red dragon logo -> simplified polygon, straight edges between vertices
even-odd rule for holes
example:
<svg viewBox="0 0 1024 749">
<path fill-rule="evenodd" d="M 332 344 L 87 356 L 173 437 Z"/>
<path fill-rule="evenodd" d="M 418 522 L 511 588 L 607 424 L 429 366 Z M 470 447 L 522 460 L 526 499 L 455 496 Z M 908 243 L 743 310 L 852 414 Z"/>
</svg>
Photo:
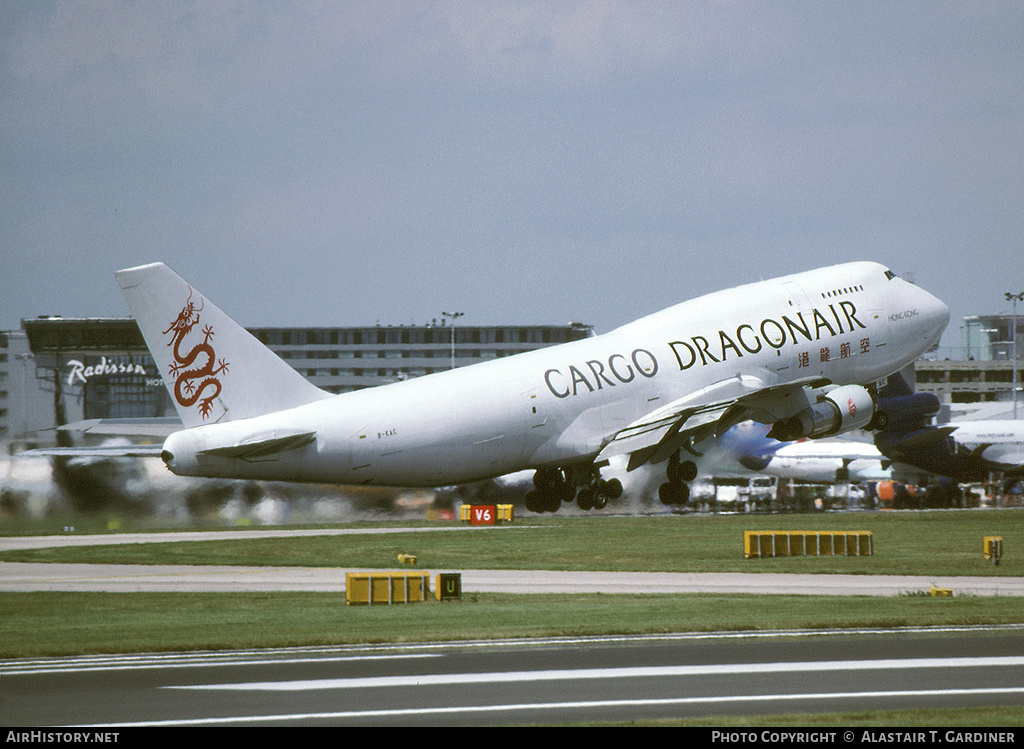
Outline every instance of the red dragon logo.
<svg viewBox="0 0 1024 749">
<path fill-rule="evenodd" d="M 209 324 L 202 329 L 203 339 L 183 355 L 180 349 L 185 338 L 199 322 L 202 303 L 196 309 L 191 290 L 188 300 L 176 319 L 163 334 L 172 333 L 172 340 L 166 345 L 173 346 L 174 363 L 170 369 L 170 374 L 175 378 L 174 395 L 177 402 L 186 408 L 199 403 L 198 408 L 204 420 L 209 416 L 214 399 L 221 393 L 222 386 L 216 375 L 228 372 L 228 363 L 222 358 L 217 363 L 215 353 L 210 341 L 215 332 Z M 206 357 L 201 367 L 190 368 L 202 356 Z"/>
</svg>

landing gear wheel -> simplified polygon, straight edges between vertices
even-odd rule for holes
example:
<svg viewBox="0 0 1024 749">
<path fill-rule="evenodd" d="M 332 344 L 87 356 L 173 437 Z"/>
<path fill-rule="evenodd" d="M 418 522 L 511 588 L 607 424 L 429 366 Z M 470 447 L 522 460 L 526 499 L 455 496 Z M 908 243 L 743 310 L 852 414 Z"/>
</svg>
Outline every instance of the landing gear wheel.
<svg viewBox="0 0 1024 749">
<path fill-rule="evenodd" d="M 582 487 L 579 491 L 576 497 L 576 503 L 581 510 L 591 510 L 595 505 L 595 500 L 598 495 L 594 490 L 588 487 Z"/>
<path fill-rule="evenodd" d="M 531 490 L 526 495 L 524 501 L 527 510 L 534 513 L 541 513 L 544 511 L 540 499 L 539 493 L 535 490 Z"/>
<path fill-rule="evenodd" d="M 588 496 L 587 501 L 590 508 L 601 510 L 606 507 L 608 499 L 618 499 L 622 494 L 622 487 L 621 482 L 617 479 L 605 480 L 598 478 L 589 489 L 581 490 L 588 492 Z"/>
<path fill-rule="evenodd" d="M 622 495 L 623 491 L 622 482 L 618 479 L 612 479 L 601 482 L 600 493 L 606 498 L 614 500 L 619 499 Z"/>
<path fill-rule="evenodd" d="M 562 500 L 558 493 L 550 490 L 541 491 L 539 490 L 532 490 L 525 495 L 524 502 L 525 506 L 528 511 L 539 514 L 546 512 L 557 512 L 560 508 Z"/>
<path fill-rule="evenodd" d="M 685 504 L 689 498 L 689 488 L 687 484 L 683 483 L 666 482 L 660 485 L 659 490 L 659 499 L 664 505 L 671 506 Z"/>
<path fill-rule="evenodd" d="M 558 484 L 562 483 L 563 479 L 560 472 L 556 469 L 540 469 L 535 472 L 533 479 L 534 486 L 540 491 L 544 491 L 550 489 Z"/>
<path fill-rule="evenodd" d="M 696 464 L 692 460 L 680 461 L 678 452 L 670 456 L 666 470 L 668 479 L 670 483 L 688 483 L 692 481 L 696 478 L 698 471 Z"/>
<path fill-rule="evenodd" d="M 581 489 L 576 501 L 582 509 L 605 509 L 608 499 L 617 499 L 622 496 L 623 490 L 621 482 L 617 479 L 605 480 L 600 478 L 599 474 L 595 474 L 591 484 Z"/>
<path fill-rule="evenodd" d="M 696 478 L 698 472 L 696 464 L 690 460 L 681 461 L 679 450 L 669 457 L 666 472 L 668 480 L 659 487 L 659 498 L 662 503 L 668 506 L 683 505 L 688 501 L 690 492 L 688 483 Z"/>
<path fill-rule="evenodd" d="M 549 512 L 557 512 L 560 508 L 563 501 L 572 501 L 575 495 L 575 489 L 567 480 L 561 469 L 548 468 L 537 470 L 533 478 L 535 489 L 526 494 L 525 503 L 527 510 L 538 513 Z"/>
<path fill-rule="evenodd" d="M 868 428 L 875 431 L 881 431 L 887 429 L 889 422 L 889 416 L 884 410 L 877 410 Z"/>
<path fill-rule="evenodd" d="M 697 477 L 698 471 L 696 463 L 692 461 L 688 460 L 681 463 L 681 478 L 684 483 L 692 482 Z"/>
</svg>

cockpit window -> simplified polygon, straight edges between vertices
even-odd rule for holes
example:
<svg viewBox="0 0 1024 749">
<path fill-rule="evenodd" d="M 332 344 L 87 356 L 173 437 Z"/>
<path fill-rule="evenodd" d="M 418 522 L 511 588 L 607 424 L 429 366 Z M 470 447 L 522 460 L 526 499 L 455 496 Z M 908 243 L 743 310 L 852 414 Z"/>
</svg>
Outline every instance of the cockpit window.
<svg viewBox="0 0 1024 749">
<path fill-rule="evenodd" d="M 888 269 L 885 271 L 886 279 L 891 280 L 897 277 L 897 274 Z"/>
</svg>

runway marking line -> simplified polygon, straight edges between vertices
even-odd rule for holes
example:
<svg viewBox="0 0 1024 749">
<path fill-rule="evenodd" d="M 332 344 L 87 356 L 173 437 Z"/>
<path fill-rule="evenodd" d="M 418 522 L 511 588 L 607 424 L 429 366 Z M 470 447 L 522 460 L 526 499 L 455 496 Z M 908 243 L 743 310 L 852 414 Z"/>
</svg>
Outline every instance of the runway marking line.
<svg viewBox="0 0 1024 749">
<path fill-rule="evenodd" d="M 174 726 L 205 726 L 278 722 L 400 717 L 404 716 L 567 709 L 716 704 L 767 701 L 790 702 L 804 700 L 836 700 L 866 698 L 890 698 L 903 697 L 1003 695 L 1024 694 L 1024 687 L 1001 688 L 857 692 L 750 695 L 628 700 L 604 700 L 549 703 L 532 703 L 471 706 L 435 707 L 335 712 L 327 713 L 300 713 L 273 715 L 252 715 L 204 719 L 170 720 L 102 725 L 113 728 Z"/>
<path fill-rule="evenodd" d="M 607 669 L 577 669 L 475 673 L 409 675 L 361 678 L 185 685 L 169 685 L 164 689 L 222 691 L 305 691 L 335 689 L 363 689 L 486 683 L 664 677 L 822 671 L 882 670 L 929 668 L 973 668 L 1018 667 L 1024 665 L 1024 656 L 1000 657 L 892 659 L 839 661 L 818 661 L 777 663 L 719 664 Z"/>
</svg>

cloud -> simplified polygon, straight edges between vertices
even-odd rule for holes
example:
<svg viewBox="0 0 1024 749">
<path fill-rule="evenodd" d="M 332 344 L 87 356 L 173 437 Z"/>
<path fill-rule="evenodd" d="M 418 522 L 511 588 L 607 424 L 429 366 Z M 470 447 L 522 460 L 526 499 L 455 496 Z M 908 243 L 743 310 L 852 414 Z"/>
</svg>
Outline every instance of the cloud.
<svg viewBox="0 0 1024 749">
<path fill-rule="evenodd" d="M 269 324 L 359 323 L 395 315 L 399 322 L 432 317 L 455 296 L 495 323 L 520 317 L 584 318 L 604 329 L 630 320 L 640 295 L 666 304 L 736 282 L 854 257 L 877 259 L 917 273 L 921 285 L 967 304 L 986 291 L 948 273 L 969 253 L 979 286 L 1001 282 L 1008 258 L 1024 241 L 1019 209 L 1024 177 L 1018 130 L 1024 111 L 1024 11 L 1015 3 L 862 3 L 851 7 L 781 2 L 135 2 L 8 4 L 0 10 L 0 138 L 0 235 L 6 263 L 20 270 L 0 280 L 1 328 L 38 313 L 124 314 L 109 273 L 124 265 L 166 259 L 240 319 Z M 310 294 L 321 283 L 330 294 Z"/>
</svg>

